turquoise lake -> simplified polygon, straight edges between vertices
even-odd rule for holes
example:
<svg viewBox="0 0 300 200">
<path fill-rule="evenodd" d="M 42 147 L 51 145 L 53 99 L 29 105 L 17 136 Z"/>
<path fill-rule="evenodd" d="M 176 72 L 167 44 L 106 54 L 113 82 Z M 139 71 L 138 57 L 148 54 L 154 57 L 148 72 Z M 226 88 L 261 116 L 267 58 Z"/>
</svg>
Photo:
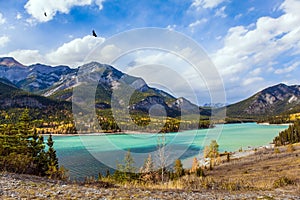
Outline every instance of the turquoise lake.
<svg viewBox="0 0 300 200">
<path fill-rule="evenodd" d="M 120 135 L 95 135 L 73 136 L 52 136 L 55 142 L 54 146 L 57 152 L 59 163 L 69 170 L 70 179 L 81 179 L 87 176 L 97 176 L 100 171 L 103 175 L 109 168 L 112 172 L 117 162 L 121 163 L 129 148 L 135 160 L 136 168 L 140 168 L 148 154 L 151 154 L 154 159 L 158 158 L 157 145 L 162 138 L 161 134 L 124 134 Z M 241 124 L 232 124 L 218 125 L 214 128 L 210 129 L 195 130 L 164 134 L 166 142 L 166 154 L 171 164 L 177 157 L 183 160 L 197 156 L 201 153 L 204 147 L 209 144 L 212 139 L 216 139 L 219 145 L 220 151 L 236 151 L 241 148 L 246 149 L 250 147 L 254 148 L 261 146 L 268 145 L 279 132 L 289 127 L 285 125 L 261 125 L 254 123 L 245 123 Z"/>
</svg>

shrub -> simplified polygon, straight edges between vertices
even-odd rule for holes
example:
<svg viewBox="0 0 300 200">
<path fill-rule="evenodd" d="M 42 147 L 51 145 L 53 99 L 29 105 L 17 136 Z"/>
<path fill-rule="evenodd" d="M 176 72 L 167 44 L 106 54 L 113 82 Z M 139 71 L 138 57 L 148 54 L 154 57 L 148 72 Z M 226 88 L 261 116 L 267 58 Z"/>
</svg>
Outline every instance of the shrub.
<svg viewBox="0 0 300 200">
<path fill-rule="evenodd" d="M 289 185 L 294 184 L 294 181 L 284 176 L 285 177 L 280 177 L 280 178 L 274 181 L 273 186 L 275 188 L 283 187 Z"/>
<path fill-rule="evenodd" d="M 278 154 L 279 152 L 280 154 L 280 151 L 278 147 L 277 146 L 274 150 L 274 153 Z"/>
<path fill-rule="evenodd" d="M 295 150 L 294 146 L 291 144 L 290 143 L 287 147 L 287 152 L 294 152 Z"/>
</svg>

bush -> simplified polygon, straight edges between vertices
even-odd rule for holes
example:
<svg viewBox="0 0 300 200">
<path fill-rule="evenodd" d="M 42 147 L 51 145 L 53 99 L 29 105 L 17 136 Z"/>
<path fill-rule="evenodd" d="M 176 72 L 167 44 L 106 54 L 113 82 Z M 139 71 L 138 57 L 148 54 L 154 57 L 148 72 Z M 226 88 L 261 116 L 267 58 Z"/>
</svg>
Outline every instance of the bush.
<svg viewBox="0 0 300 200">
<path fill-rule="evenodd" d="M 285 186 L 294 184 L 294 181 L 286 177 L 280 177 L 280 178 L 274 181 L 273 186 L 275 188 L 283 187 Z"/>
<path fill-rule="evenodd" d="M 277 147 L 274 149 L 274 153 L 279 154 L 280 152 L 279 148 Z"/>
<path fill-rule="evenodd" d="M 198 169 L 197 167 L 196 174 L 199 178 L 200 177 L 205 177 L 204 171 L 200 166 Z"/>
<path fill-rule="evenodd" d="M 287 152 L 290 152 L 291 153 L 295 151 L 295 149 L 293 145 L 291 144 L 290 143 L 287 147 Z"/>
</svg>

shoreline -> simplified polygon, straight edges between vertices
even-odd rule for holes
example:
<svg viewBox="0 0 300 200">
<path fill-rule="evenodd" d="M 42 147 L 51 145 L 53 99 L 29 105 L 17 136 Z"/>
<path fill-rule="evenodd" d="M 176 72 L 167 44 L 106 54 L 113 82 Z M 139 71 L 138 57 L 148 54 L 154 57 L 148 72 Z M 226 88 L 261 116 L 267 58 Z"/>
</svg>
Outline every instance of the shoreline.
<svg viewBox="0 0 300 200">
<path fill-rule="evenodd" d="M 265 125 L 270 126 L 268 125 L 282 126 L 289 126 L 293 124 L 294 123 L 290 123 L 276 124 L 272 124 L 268 122 L 265 122 L 261 123 L 256 123 L 259 125 Z"/>
<path fill-rule="evenodd" d="M 101 136 L 118 135 L 146 135 L 161 134 L 163 133 L 150 132 L 146 132 L 130 131 L 126 131 L 122 132 L 108 133 L 103 132 L 95 133 L 89 133 L 73 134 L 51 134 L 53 136 Z M 164 133 L 167 134 L 172 134 L 177 132 L 167 132 L 169 133 Z M 44 136 L 49 136 L 50 134 L 40 134 Z"/>
<path fill-rule="evenodd" d="M 230 158 L 231 159 L 235 160 L 236 159 L 246 158 L 247 157 L 255 154 L 258 150 L 265 149 L 274 149 L 274 147 L 272 143 L 267 144 L 269 145 L 265 145 L 254 147 L 248 147 L 248 149 L 244 150 L 241 151 L 237 150 L 231 152 L 227 152 L 231 155 Z M 195 157 L 197 158 L 199 163 L 203 163 L 202 164 L 206 162 L 204 158 L 199 156 L 202 154 L 197 154 L 197 155 L 186 158 L 182 160 L 181 159 L 184 168 L 191 168 L 192 166 L 193 160 Z M 223 153 L 225 152 L 220 152 Z M 223 155 L 222 157 L 224 157 Z"/>
<path fill-rule="evenodd" d="M 164 133 L 150 132 L 143 132 L 128 130 L 129 131 L 115 132 L 107 132 L 89 133 L 71 134 L 51 134 L 53 136 L 100 136 L 119 135 L 145 135 L 162 134 Z M 252 122 L 248 122 L 251 123 L 255 123 L 259 125 L 268 126 L 288 126 L 293 124 L 293 123 L 275 124 L 271 124 L 267 122 L 262 123 Z M 206 128 L 204 129 L 197 129 L 185 130 L 181 130 L 180 132 L 196 130 L 205 130 L 214 129 L 212 128 Z M 163 134 L 175 134 L 179 132 L 177 132 L 167 132 Z M 39 134 L 45 136 L 49 136 L 50 134 Z M 239 124 L 241 123 L 237 123 L 235 124 Z M 222 125 L 227 125 L 225 124 L 224 124 Z"/>
</svg>

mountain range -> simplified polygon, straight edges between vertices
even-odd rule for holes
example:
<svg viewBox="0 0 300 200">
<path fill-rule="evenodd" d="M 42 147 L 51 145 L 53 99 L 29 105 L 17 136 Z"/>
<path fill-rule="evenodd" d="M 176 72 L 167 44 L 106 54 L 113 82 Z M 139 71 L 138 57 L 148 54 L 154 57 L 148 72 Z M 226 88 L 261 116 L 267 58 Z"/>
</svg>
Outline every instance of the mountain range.
<svg viewBox="0 0 300 200">
<path fill-rule="evenodd" d="M 100 78 L 96 76 L 98 84 L 95 96 L 96 100 L 96 108 L 101 109 L 111 108 L 111 100 L 113 91 L 122 84 L 126 83 L 126 85 L 135 91 L 130 99 L 130 109 L 134 111 L 143 112 L 147 113 L 152 105 L 159 104 L 164 107 L 168 115 L 172 117 L 180 116 L 182 114 L 195 114 L 210 115 L 210 110 L 208 109 L 200 108 L 183 97 L 176 98 L 169 94 L 161 90 L 154 88 L 148 86 L 142 78 L 134 77 L 126 74 L 118 70 L 111 66 L 94 62 L 89 63 L 74 69 L 67 66 L 50 66 L 41 64 L 37 64 L 26 66 L 17 61 L 11 57 L 0 58 L 0 81 L 2 84 L 2 89 L 7 84 L 7 90 L 11 92 L 11 88 L 15 88 L 19 92 L 26 92 L 31 95 L 31 99 L 36 99 L 39 95 L 52 101 L 61 102 L 71 102 L 74 88 L 79 87 L 79 85 L 85 84 L 85 81 L 79 81 L 77 75 L 80 68 L 81 72 L 85 70 L 89 77 L 93 77 L 91 70 L 102 72 Z M 41 107 L 40 103 L 27 105 L 24 101 L 22 105 L 32 107 Z M 17 101 L 16 98 L 22 98 L 19 96 L 13 96 L 10 101 Z M 11 102 L 10 106 L 20 106 L 21 104 L 17 105 Z"/>
<path fill-rule="evenodd" d="M 300 106 L 300 86 L 297 85 L 289 86 L 282 83 L 265 89 L 242 101 L 231 105 L 214 105 L 208 104 L 204 107 L 200 107 L 190 102 L 183 97 L 175 97 L 163 91 L 156 88 L 149 87 L 145 81 L 141 78 L 131 76 L 122 72 L 111 66 L 94 62 L 89 63 L 74 69 L 64 65 L 55 66 L 51 66 L 40 64 L 25 66 L 11 57 L 0 58 L 0 108 L 16 107 L 45 108 L 50 105 L 59 104 L 65 107 L 70 107 L 74 89 L 85 83 L 78 80 L 78 76 L 79 70 L 88 73 L 92 78 L 90 69 L 97 69 L 94 71 L 101 71 L 101 78 L 97 77 L 98 84 L 95 96 L 97 109 L 107 109 L 111 108 L 111 100 L 114 90 L 124 84 L 134 90 L 129 103 L 129 110 L 137 112 L 148 113 L 150 108 L 154 105 L 159 104 L 165 108 L 168 116 L 175 117 L 185 114 L 196 114 L 200 113 L 203 116 L 211 116 L 211 109 L 222 110 L 226 108 L 228 117 L 241 118 L 249 117 L 254 118 L 264 116 L 272 116 L 291 111 Z M 158 112 L 157 115 L 163 114 Z M 126 90 L 123 94 L 126 95 Z"/>
</svg>

